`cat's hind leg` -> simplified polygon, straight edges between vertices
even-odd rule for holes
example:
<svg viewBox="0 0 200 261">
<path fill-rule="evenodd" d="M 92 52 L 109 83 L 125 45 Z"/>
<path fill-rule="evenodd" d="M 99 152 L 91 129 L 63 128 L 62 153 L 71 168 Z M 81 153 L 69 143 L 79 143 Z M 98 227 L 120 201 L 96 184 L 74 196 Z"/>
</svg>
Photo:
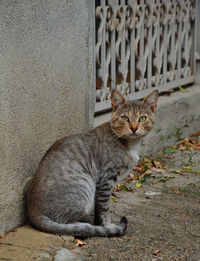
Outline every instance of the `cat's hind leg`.
<svg viewBox="0 0 200 261">
<path fill-rule="evenodd" d="M 96 225 L 102 225 L 106 227 L 113 227 L 117 225 L 111 223 L 110 210 L 110 199 L 113 186 L 114 183 L 109 180 L 102 182 L 99 186 L 98 185 L 96 190 L 95 205 L 95 217 L 94 221 Z"/>
</svg>

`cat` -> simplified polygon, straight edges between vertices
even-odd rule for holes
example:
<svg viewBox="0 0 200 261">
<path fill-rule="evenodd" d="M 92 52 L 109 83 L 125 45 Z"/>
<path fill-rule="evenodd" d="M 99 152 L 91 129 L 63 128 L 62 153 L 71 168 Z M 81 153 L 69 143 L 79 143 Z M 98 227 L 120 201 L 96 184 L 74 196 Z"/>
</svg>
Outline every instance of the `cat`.
<svg viewBox="0 0 200 261">
<path fill-rule="evenodd" d="M 116 90 L 112 90 L 111 97 L 112 108 L 113 108 L 111 120 L 83 134 L 69 136 L 57 141 L 46 153 L 41 161 L 37 170 L 27 190 L 27 210 L 29 218 L 33 226 L 40 230 L 52 233 L 70 235 L 84 238 L 96 236 L 124 236 L 127 226 L 127 221 L 126 217 L 122 217 L 119 225 L 112 224 L 110 216 L 110 197 L 115 184 L 132 172 L 133 168 L 137 163 L 139 159 L 139 147 L 141 138 L 151 131 L 155 118 L 155 112 L 158 96 L 158 91 L 154 91 L 141 101 L 126 101 L 124 97 Z"/>
</svg>

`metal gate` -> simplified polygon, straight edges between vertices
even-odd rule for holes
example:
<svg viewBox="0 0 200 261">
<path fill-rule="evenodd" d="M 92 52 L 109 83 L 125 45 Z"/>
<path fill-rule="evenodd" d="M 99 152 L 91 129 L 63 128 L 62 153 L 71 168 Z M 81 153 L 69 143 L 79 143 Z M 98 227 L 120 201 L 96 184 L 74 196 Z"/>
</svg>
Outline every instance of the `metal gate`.
<svg viewBox="0 0 200 261">
<path fill-rule="evenodd" d="M 100 0 L 96 2 L 96 45 L 95 49 L 96 53 L 96 95 L 95 112 L 99 112 L 109 108 L 111 106 L 110 99 L 111 90 L 115 88 L 130 99 L 135 99 L 142 98 L 152 90 L 156 89 L 160 92 L 166 91 L 175 87 L 193 82 L 195 78 L 195 32 L 196 0 Z"/>
</svg>

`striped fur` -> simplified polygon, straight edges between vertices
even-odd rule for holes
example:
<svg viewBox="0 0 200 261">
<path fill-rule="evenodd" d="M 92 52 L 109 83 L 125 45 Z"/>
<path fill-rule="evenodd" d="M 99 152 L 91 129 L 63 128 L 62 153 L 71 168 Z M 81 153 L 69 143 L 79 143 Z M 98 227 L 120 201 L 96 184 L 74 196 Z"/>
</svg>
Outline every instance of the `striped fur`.
<svg viewBox="0 0 200 261">
<path fill-rule="evenodd" d="M 112 225 L 109 212 L 110 206 L 110 197 L 114 186 L 119 180 L 132 171 L 132 169 L 139 159 L 138 152 L 140 139 L 149 132 L 148 128 L 150 128 L 155 119 L 152 104 L 148 100 L 141 102 L 128 102 L 120 100 L 121 95 L 115 91 L 112 95 L 113 109 L 113 115 L 111 121 L 99 126 L 85 134 L 74 135 L 66 137 L 56 142 L 47 152 L 41 161 L 32 181 L 28 187 L 27 194 L 27 205 L 28 215 L 33 225 L 40 230 L 53 233 L 71 235 L 81 237 L 104 236 L 120 236 L 124 235 L 127 225 L 127 221 L 125 217 L 122 218 L 119 225 Z M 141 113 L 149 116 L 148 123 L 143 123 L 143 127 L 137 124 L 137 130 L 131 131 L 131 121 L 136 120 L 141 117 Z M 121 119 L 121 115 L 127 115 L 131 120 L 125 123 Z"/>
</svg>

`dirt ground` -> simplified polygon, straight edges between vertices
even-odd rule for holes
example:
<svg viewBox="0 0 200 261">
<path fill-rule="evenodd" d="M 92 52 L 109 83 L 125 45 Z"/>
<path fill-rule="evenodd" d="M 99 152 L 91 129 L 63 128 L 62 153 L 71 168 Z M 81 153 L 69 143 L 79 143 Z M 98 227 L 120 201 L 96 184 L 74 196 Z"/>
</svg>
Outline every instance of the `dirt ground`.
<svg viewBox="0 0 200 261">
<path fill-rule="evenodd" d="M 188 151 L 186 147 L 175 149 L 171 147 L 161 152 L 153 159 L 148 159 L 144 165 L 146 175 L 142 175 L 137 179 L 132 175 L 119 190 L 114 193 L 111 205 L 111 215 L 114 223 L 118 223 L 122 216 L 126 216 L 128 220 L 128 224 L 126 235 L 120 238 L 92 238 L 80 241 L 84 245 L 77 247 L 77 240 L 72 237 L 61 237 L 40 232 L 26 226 L 20 228 L 15 232 L 10 233 L 5 237 L 0 238 L 0 260 L 15 260 L 19 261 L 38 260 L 52 260 L 56 261 L 83 260 L 93 261 L 120 260 L 144 261 L 155 260 L 169 260 L 200 261 L 200 150 L 194 149 Z M 68 249 L 73 253 L 74 257 L 64 257 L 55 258 L 57 251 L 62 248 Z M 142 169 L 140 165 L 137 170 Z"/>
<path fill-rule="evenodd" d="M 132 188 L 135 193 L 122 191 L 114 193 L 118 198 L 112 204 L 112 217 L 115 222 L 119 222 L 121 216 L 126 216 L 128 220 L 128 228 L 125 236 L 121 238 L 93 238 L 85 240 L 86 245 L 81 248 L 82 252 L 87 256 L 87 260 L 140 260 L 144 261 L 149 260 L 177 260 L 200 261 L 200 172 L 200 151 L 196 150 L 189 151 L 185 150 L 181 151 L 177 150 L 170 149 L 160 153 L 157 157 L 168 169 L 151 169 L 151 176 L 142 183 L 142 188 L 136 188 L 137 179 L 126 184 L 127 188 Z M 181 171 L 185 167 L 187 171 L 191 169 L 193 173 Z"/>
</svg>

